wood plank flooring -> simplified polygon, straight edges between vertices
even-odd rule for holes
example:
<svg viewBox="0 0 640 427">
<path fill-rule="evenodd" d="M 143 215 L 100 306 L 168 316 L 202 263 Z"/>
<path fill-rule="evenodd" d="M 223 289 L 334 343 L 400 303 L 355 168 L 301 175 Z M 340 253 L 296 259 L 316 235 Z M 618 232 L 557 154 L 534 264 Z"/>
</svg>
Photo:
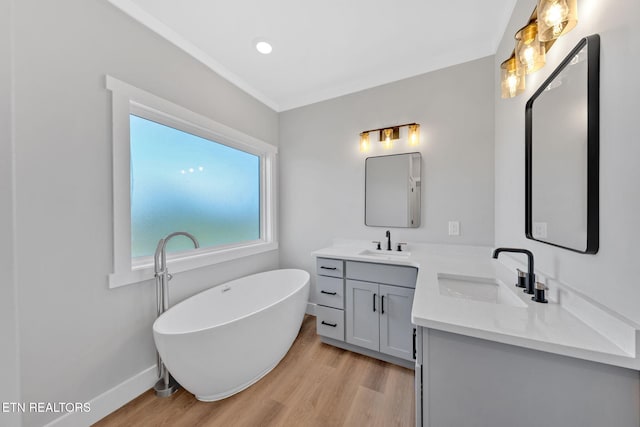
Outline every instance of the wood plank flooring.
<svg viewBox="0 0 640 427">
<path fill-rule="evenodd" d="M 208 403 L 197 401 L 193 395 L 183 390 L 168 398 L 158 399 L 150 390 L 94 425 L 100 427 L 126 426 L 217 427 L 294 426 L 298 427 L 355 426 L 396 426 L 409 427 L 414 425 L 414 371 L 324 344 L 319 339 L 315 331 L 315 317 L 306 316 L 298 336 L 289 352 L 276 368 L 257 383 L 242 392 L 221 401 Z"/>
</svg>

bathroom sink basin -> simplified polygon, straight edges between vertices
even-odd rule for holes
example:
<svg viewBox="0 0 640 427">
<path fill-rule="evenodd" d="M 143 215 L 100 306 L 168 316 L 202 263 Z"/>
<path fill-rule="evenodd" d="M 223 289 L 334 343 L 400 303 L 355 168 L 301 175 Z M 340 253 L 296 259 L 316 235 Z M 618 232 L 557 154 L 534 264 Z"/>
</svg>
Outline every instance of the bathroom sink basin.
<svg viewBox="0 0 640 427">
<path fill-rule="evenodd" d="M 399 251 L 377 250 L 373 250 L 365 249 L 359 253 L 359 255 L 374 256 L 387 259 L 394 258 L 405 258 L 410 257 L 411 253 L 407 251 Z"/>
<path fill-rule="evenodd" d="M 502 304 L 517 307 L 527 307 L 527 305 L 504 284 L 496 279 L 448 274 L 438 274 L 438 279 L 439 291 L 441 295 L 495 304 Z"/>
</svg>

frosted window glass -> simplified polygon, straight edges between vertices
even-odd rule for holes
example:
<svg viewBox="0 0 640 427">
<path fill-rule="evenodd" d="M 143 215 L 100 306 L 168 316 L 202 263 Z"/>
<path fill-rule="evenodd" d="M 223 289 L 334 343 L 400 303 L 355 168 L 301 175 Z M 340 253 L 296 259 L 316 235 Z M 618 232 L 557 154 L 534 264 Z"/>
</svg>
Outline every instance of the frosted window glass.
<svg viewBox="0 0 640 427">
<path fill-rule="evenodd" d="M 158 240 L 171 232 L 186 231 L 197 237 L 201 248 L 260 240 L 260 157 L 130 114 L 131 186 L 131 235 L 132 257 L 150 256 L 154 254 Z M 169 243 L 168 252 L 192 249 L 192 243 L 187 239 L 176 238 Z"/>
</svg>

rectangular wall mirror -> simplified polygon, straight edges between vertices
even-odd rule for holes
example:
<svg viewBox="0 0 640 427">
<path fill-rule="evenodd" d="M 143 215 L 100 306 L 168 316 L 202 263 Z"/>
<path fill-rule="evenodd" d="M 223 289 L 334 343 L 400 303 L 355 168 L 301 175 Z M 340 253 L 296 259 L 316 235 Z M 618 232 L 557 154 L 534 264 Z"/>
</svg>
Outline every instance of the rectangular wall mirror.
<svg viewBox="0 0 640 427">
<path fill-rule="evenodd" d="M 365 225 L 370 226 L 412 228 L 420 227 L 421 206 L 421 153 L 406 153 L 402 154 L 366 158 L 365 164 Z"/>
<path fill-rule="evenodd" d="M 599 35 L 593 35 L 582 39 L 526 103 L 526 211 L 525 225 L 527 238 L 583 253 L 596 253 L 598 249 L 599 193 Z"/>
</svg>

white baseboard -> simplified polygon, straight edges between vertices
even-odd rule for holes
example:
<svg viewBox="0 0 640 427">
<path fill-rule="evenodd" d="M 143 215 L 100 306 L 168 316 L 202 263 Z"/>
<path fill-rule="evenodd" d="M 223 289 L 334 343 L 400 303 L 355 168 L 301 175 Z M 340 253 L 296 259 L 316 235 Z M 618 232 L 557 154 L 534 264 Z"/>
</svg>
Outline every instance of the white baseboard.
<svg viewBox="0 0 640 427">
<path fill-rule="evenodd" d="M 308 302 L 309 303 L 307 303 L 306 314 L 314 316 L 316 316 L 316 305 L 317 304 Z"/>
<path fill-rule="evenodd" d="M 157 379 L 157 367 L 154 365 L 119 384 L 107 391 L 89 401 L 91 410 L 88 412 L 80 412 L 68 413 L 45 425 L 45 427 L 85 427 L 95 423 L 137 397 L 141 394 L 153 387 Z"/>
</svg>

